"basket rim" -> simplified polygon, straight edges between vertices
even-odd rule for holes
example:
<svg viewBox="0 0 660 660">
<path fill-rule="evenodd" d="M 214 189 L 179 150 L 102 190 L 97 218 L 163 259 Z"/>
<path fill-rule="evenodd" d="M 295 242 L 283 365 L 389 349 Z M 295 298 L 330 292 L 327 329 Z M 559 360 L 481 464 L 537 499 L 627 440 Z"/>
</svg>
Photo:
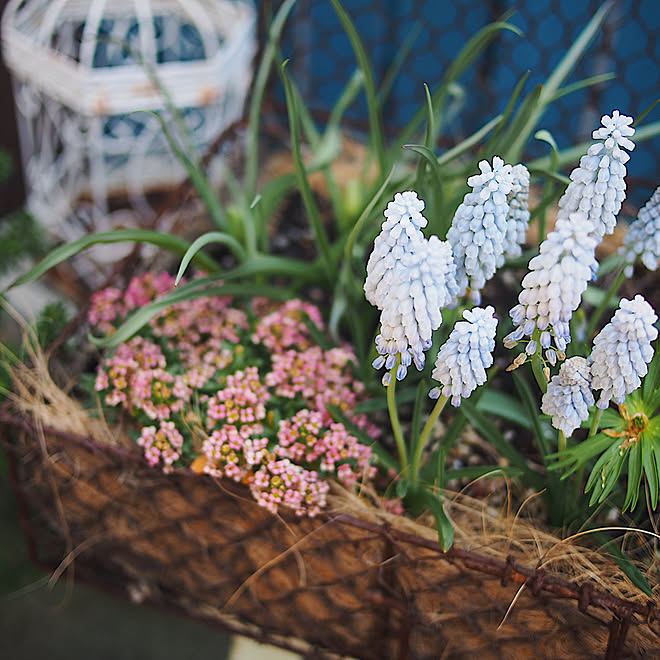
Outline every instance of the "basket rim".
<svg viewBox="0 0 660 660">
<path fill-rule="evenodd" d="M 440 559 L 470 571 L 499 578 L 503 587 L 509 584 L 528 587 L 535 598 L 547 596 L 576 602 L 579 612 L 586 613 L 590 607 L 604 611 L 612 616 L 611 628 L 618 627 L 621 634 L 633 624 L 646 624 L 654 635 L 660 637 L 660 613 L 654 601 L 648 597 L 646 604 L 629 598 L 620 597 L 594 585 L 589 578 L 583 581 L 571 580 L 556 574 L 549 574 L 543 569 L 524 565 L 510 554 L 503 560 L 456 546 L 458 542 L 445 552 L 437 541 L 400 529 L 388 519 L 377 522 L 353 514 L 323 512 L 316 517 L 320 524 L 338 524 L 360 529 L 380 536 L 391 541 L 432 551 Z M 50 427 L 40 428 L 46 437 L 50 435 L 85 448 L 93 453 L 136 461 L 136 465 L 151 469 L 141 453 L 134 450 L 101 442 L 89 435 L 85 437 L 68 431 Z M 0 408 L 0 442 L 14 459 L 18 456 L 21 433 L 29 435 L 37 433 L 38 423 L 12 411 L 10 401 L 5 401 Z M 217 481 L 209 475 L 196 473 L 188 468 L 177 468 L 171 475 L 154 472 L 166 479 L 174 475 L 182 479 L 203 479 L 210 483 Z M 231 481 L 222 487 L 232 496 L 248 494 L 247 486 Z M 279 514 L 289 523 L 299 520 L 295 515 Z"/>
</svg>

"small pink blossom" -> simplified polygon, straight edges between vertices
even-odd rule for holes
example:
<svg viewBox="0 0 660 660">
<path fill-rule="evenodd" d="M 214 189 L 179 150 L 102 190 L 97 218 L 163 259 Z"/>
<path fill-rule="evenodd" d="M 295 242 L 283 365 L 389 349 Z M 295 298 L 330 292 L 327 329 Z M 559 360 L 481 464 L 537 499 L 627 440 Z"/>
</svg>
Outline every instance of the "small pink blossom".
<svg viewBox="0 0 660 660">
<path fill-rule="evenodd" d="M 240 429 L 233 424 L 224 424 L 221 428 L 216 430 L 204 441 L 202 450 L 207 459 L 204 471 L 214 477 L 226 476 L 236 481 L 247 481 L 251 474 L 254 467 L 259 465 L 265 458 L 267 454 L 267 438 L 261 436 L 263 429 L 260 425 L 254 425 Z"/>
<path fill-rule="evenodd" d="M 320 330 L 324 327 L 320 311 L 316 306 L 297 299 L 293 299 L 286 302 L 260 320 L 252 336 L 252 342 L 261 343 L 275 353 L 280 353 L 285 350 L 294 348 L 299 351 L 303 351 L 313 345 L 308 328 L 304 320 L 306 315 Z"/>
<path fill-rule="evenodd" d="M 149 272 L 143 275 L 135 277 L 131 280 L 127 288 L 124 298 L 125 303 L 128 310 L 136 309 L 144 306 L 156 300 L 174 288 L 175 278 L 166 272 L 155 275 Z"/>
<path fill-rule="evenodd" d="M 257 502 L 276 515 L 281 505 L 293 510 L 296 515 L 313 517 L 319 514 L 326 505 L 329 486 L 327 482 L 320 480 L 316 471 L 306 469 L 285 458 L 281 459 L 273 458 L 259 468 L 250 484 L 250 491 Z"/>
<path fill-rule="evenodd" d="M 212 428 L 216 422 L 222 421 L 232 424 L 240 423 L 247 424 L 262 420 L 266 417 L 266 410 L 265 403 L 269 400 L 270 395 L 266 387 L 261 383 L 257 367 L 247 367 L 244 371 L 239 371 L 227 377 L 226 386 L 208 401 L 208 420 L 207 427 Z"/>
<path fill-rule="evenodd" d="M 164 472 L 170 472 L 173 465 L 181 456 L 181 449 L 183 445 L 183 438 L 179 432 L 175 427 L 174 423 L 170 421 L 161 421 L 158 429 L 154 426 L 144 427 L 138 440 L 138 445 L 142 446 L 144 450 L 144 454 L 147 461 L 152 467 L 162 463 Z"/>
<path fill-rule="evenodd" d="M 123 295 L 120 289 L 113 287 L 108 287 L 92 295 L 90 303 L 90 307 L 87 314 L 87 319 L 90 325 L 103 333 L 111 333 L 114 329 L 114 323 L 121 320 L 126 315 L 126 308 L 123 301 Z"/>
</svg>

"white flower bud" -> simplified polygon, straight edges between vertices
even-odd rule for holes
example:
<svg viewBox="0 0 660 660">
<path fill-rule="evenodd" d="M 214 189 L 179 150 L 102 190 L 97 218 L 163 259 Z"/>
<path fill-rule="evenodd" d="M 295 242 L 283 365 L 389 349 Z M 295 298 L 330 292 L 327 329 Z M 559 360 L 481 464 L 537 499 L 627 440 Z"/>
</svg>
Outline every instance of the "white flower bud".
<svg viewBox="0 0 660 660">
<path fill-rule="evenodd" d="M 589 416 L 589 407 L 594 404 L 594 397 L 591 391 L 590 384 L 591 375 L 588 360 L 582 357 L 572 357 L 562 364 L 558 374 L 553 377 L 542 399 L 541 411 L 552 417 L 552 425 L 569 437 Z"/>
<path fill-rule="evenodd" d="M 462 398 L 467 398 L 480 385 L 486 382 L 486 369 L 493 364 L 492 352 L 494 348 L 496 328 L 498 321 L 494 316 L 494 308 L 489 305 L 486 309 L 474 308 L 463 312 L 464 321 L 457 322 L 448 339 L 439 351 L 432 375 L 443 386 L 433 388 L 429 394 L 433 399 L 442 395 L 451 399 L 453 406 L 459 406 Z"/>
<path fill-rule="evenodd" d="M 538 328 L 543 336 L 541 345 L 548 356 L 551 338 L 556 349 L 563 352 L 571 338 L 569 323 L 573 313 L 578 307 L 597 264 L 595 257 L 595 248 L 599 240 L 590 233 L 591 225 L 580 211 L 565 219 L 558 219 L 554 229 L 541 244 L 538 254 L 529 261 L 529 271 L 522 281 L 523 289 L 519 296 L 519 303 L 509 312 L 516 329 L 504 339 L 506 347 L 512 347 L 525 336 L 531 337 Z"/>
<path fill-rule="evenodd" d="M 529 197 L 530 177 L 529 172 L 524 165 L 518 164 L 513 167 L 511 171 L 513 179 L 513 187 L 508 196 L 509 212 L 507 219 L 503 258 L 509 259 L 519 257 L 522 253 L 522 246 L 525 241 L 530 218 L 529 205 L 528 201 Z"/>
<path fill-rule="evenodd" d="M 383 298 L 380 333 L 376 338 L 376 347 L 379 354 L 388 357 L 384 363 L 378 359 L 374 362 L 374 367 L 391 369 L 396 362 L 396 357 L 400 355 L 400 364 L 396 374 L 399 381 L 404 378 L 412 361 L 420 371 L 425 364 L 425 351 L 431 347 L 432 334 L 442 323 L 441 309 L 454 302 L 457 293 L 456 272 L 450 245 L 433 235 L 430 240 L 424 240 L 414 245 L 414 250 L 404 253 L 392 273 L 389 290 Z"/>
<path fill-rule="evenodd" d="M 619 249 L 619 254 L 624 254 L 626 265 L 625 273 L 627 277 L 632 277 L 634 263 L 639 259 L 645 267 L 652 271 L 656 270 L 660 261 L 660 187 L 658 187 L 651 198 L 639 212 L 638 216 L 629 226 L 623 241 L 623 245 Z"/>
<path fill-rule="evenodd" d="M 617 404 L 623 404 L 626 395 L 640 387 L 640 378 L 645 376 L 654 353 L 652 343 L 658 337 L 658 331 L 654 325 L 658 318 L 652 307 L 641 295 L 636 295 L 633 301 L 623 298 L 612 319 L 595 338 L 590 359 L 592 378 L 592 390 L 602 390 L 597 406 L 602 409 L 607 408 L 611 399 Z"/>
<path fill-rule="evenodd" d="M 514 185 L 512 167 L 496 156 L 493 160 L 492 166 L 485 160 L 479 163 L 481 174 L 470 177 L 467 183 L 474 189 L 465 196 L 455 214 L 447 238 L 452 248 L 457 268 L 457 278 L 460 296 L 464 295 L 469 286 L 472 300 L 478 304 L 481 290 L 503 262 L 509 205 L 506 197 L 512 192 Z"/>
<path fill-rule="evenodd" d="M 592 234 L 600 239 L 606 234 L 611 234 L 614 230 L 617 215 L 625 198 L 626 185 L 624 179 L 626 172 L 625 164 L 631 156 L 623 149 L 633 150 L 636 145 L 629 139 L 636 131 L 630 125 L 633 119 L 614 110 L 612 116 L 604 115 L 601 119 L 602 127 L 593 132 L 592 137 L 599 142 L 590 146 L 587 154 L 582 157 L 578 168 L 574 169 L 570 176 L 571 182 L 559 202 L 558 218 L 568 219 L 576 211 L 581 211 L 592 225 Z"/>
<path fill-rule="evenodd" d="M 383 309 L 385 299 L 392 285 L 392 280 L 396 266 L 406 252 L 413 250 L 415 245 L 426 240 L 420 228 L 426 226 L 427 221 L 422 214 L 425 204 L 413 190 L 395 194 L 394 201 L 390 202 L 384 213 L 386 219 L 381 228 L 381 233 L 375 238 L 374 247 L 367 265 L 367 276 L 364 286 L 365 294 L 368 301 L 379 309 Z"/>
</svg>

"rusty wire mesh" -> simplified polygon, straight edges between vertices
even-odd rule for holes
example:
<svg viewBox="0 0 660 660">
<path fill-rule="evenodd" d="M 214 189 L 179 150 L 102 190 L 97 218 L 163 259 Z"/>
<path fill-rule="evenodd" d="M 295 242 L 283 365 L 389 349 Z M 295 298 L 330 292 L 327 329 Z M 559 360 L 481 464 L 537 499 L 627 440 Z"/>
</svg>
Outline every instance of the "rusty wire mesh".
<svg viewBox="0 0 660 660">
<path fill-rule="evenodd" d="M 309 520 L 273 516 L 254 502 L 245 488 L 184 472 L 164 475 L 148 467 L 136 454 L 62 433 L 48 431 L 42 444 L 23 419 L 5 418 L 3 436 L 11 452 L 15 485 L 34 559 L 57 573 L 72 569 L 78 579 L 121 588 L 133 599 L 183 611 L 192 616 L 312 657 L 350 656 L 367 660 L 453 658 L 650 658 L 660 646 L 660 627 L 653 607 L 614 597 L 586 583 L 582 585 L 521 566 L 511 559 L 501 561 L 456 547 L 443 554 L 436 543 L 372 520 L 340 515 Z"/>
</svg>

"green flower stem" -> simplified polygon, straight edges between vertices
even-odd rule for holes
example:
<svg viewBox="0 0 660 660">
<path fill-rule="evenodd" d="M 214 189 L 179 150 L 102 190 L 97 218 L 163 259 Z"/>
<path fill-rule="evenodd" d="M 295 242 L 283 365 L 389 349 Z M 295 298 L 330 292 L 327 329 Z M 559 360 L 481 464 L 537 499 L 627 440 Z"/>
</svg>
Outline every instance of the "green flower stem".
<svg viewBox="0 0 660 660">
<path fill-rule="evenodd" d="M 604 410 L 597 408 L 593 416 L 593 417 L 588 436 L 589 438 L 593 436 L 597 433 L 599 424 L 602 417 Z"/>
<path fill-rule="evenodd" d="M 413 484 L 417 482 L 423 449 L 427 444 L 432 430 L 447 402 L 448 398 L 441 395 L 438 399 L 418 439 L 412 461 L 410 479 Z"/>
<path fill-rule="evenodd" d="M 387 387 L 387 400 L 388 408 L 392 429 L 397 446 L 401 467 L 401 472 L 404 473 L 407 471 L 408 463 L 407 452 L 397 408 L 395 391 L 396 389 L 396 374 L 400 359 L 399 357 L 396 363 L 390 372 L 391 380 Z"/>
<path fill-rule="evenodd" d="M 538 383 L 539 387 L 544 395 L 547 390 L 547 380 L 545 374 L 543 370 L 543 366 L 541 356 L 538 352 L 531 358 L 532 369 L 534 376 Z"/>
<path fill-rule="evenodd" d="M 624 268 L 622 267 L 619 271 L 614 281 L 601 301 L 591 318 L 586 333 L 586 339 L 590 338 L 593 334 L 598 323 L 602 315 L 621 285 L 625 279 Z"/>
<path fill-rule="evenodd" d="M 585 470 L 585 466 L 584 464 L 579 467 L 574 476 L 572 501 L 576 503 L 582 488 L 582 484 Z M 598 427 L 604 411 L 601 409 L 597 408 L 593 416 L 588 436 L 589 439 L 596 434 L 598 430 Z"/>
<path fill-rule="evenodd" d="M 560 452 L 566 450 L 567 444 L 567 440 L 565 435 L 563 431 L 560 430 L 558 434 L 558 448 Z"/>
<path fill-rule="evenodd" d="M 548 382 L 543 368 L 542 349 L 540 343 L 541 330 L 537 327 L 533 333 L 531 339 L 537 342 L 537 350 L 531 357 L 531 361 L 532 371 L 535 378 L 540 389 L 543 394 L 547 391 Z"/>
</svg>

